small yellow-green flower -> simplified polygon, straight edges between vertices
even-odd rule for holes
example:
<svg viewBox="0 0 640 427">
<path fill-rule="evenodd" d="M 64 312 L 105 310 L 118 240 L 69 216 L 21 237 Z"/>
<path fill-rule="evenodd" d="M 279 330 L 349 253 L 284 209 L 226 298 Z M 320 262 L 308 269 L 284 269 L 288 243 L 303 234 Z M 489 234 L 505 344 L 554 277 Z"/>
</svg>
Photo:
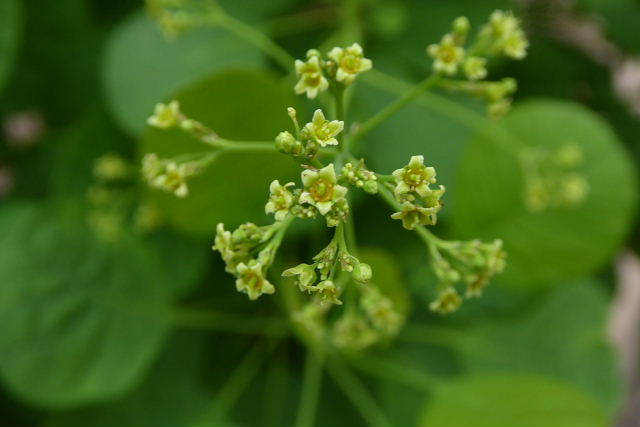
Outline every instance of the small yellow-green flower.
<svg viewBox="0 0 640 427">
<path fill-rule="evenodd" d="M 392 173 L 396 183 L 395 191 L 396 195 L 401 195 L 413 191 L 417 193 L 422 197 L 426 197 L 432 191 L 428 185 L 436 182 L 436 170 L 432 167 L 428 167 L 424 165 L 424 157 L 421 155 L 411 156 L 410 161 L 407 166 L 396 170 Z"/>
<path fill-rule="evenodd" d="M 331 209 L 335 203 L 344 198 L 347 192 L 347 188 L 337 184 L 337 180 L 333 164 L 331 164 L 317 171 L 308 169 L 302 172 L 301 177 L 304 186 L 304 190 L 299 199 L 300 204 L 306 203 L 315 206 L 322 215 L 326 215 Z"/>
<path fill-rule="evenodd" d="M 150 184 L 163 172 L 163 168 L 161 163 L 156 153 L 148 153 L 143 157 L 142 162 L 142 166 L 141 170 L 143 178 Z"/>
<path fill-rule="evenodd" d="M 489 21 L 489 27 L 493 36 L 497 39 L 504 39 L 519 29 L 519 22 L 512 12 L 505 12 L 500 10 L 496 10 L 491 15 Z"/>
<path fill-rule="evenodd" d="M 151 126 L 162 129 L 167 129 L 178 125 L 181 118 L 180 106 L 178 100 L 173 100 L 168 104 L 158 103 L 155 107 L 154 114 L 148 118 L 147 123 Z"/>
<path fill-rule="evenodd" d="M 463 66 L 465 74 L 470 80 L 479 80 L 484 79 L 487 75 L 487 71 L 486 66 L 487 60 L 484 58 L 471 56 L 465 59 Z"/>
<path fill-rule="evenodd" d="M 321 301 L 326 302 L 333 303 L 331 304 L 341 305 L 342 303 L 338 298 L 338 289 L 335 285 L 331 280 L 325 280 L 314 286 L 310 288 L 311 291 L 320 297 Z"/>
<path fill-rule="evenodd" d="M 282 221 L 287 215 L 293 203 L 293 194 L 286 188 L 294 185 L 294 183 L 290 182 L 284 185 L 281 185 L 278 180 L 274 180 L 270 185 L 270 195 L 269 200 L 265 206 L 265 211 L 267 214 L 274 213 L 276 221 Z"/>
<path fill-rule="evenodd" d="M 336 80 L 345 84 L 350 84 L 355 78 L 357 74 L 372 69 L 372 61 L 364 57 L 362 47 L 357 43 L 355 43 L 349 47 L 343 48 L 335 47 L 328 53 L 328 57 L 336 63 L 337 67 L 336 76 Z"/>
<path fill-rule="evenodd" d="M 281 275 L 285 277 L 298 276 L 297 283 L 301 291 L 310 291 L 310 287 L 316 282 L 317 276 L 314 266 L 303 263 L 295 267 L 285 270 Z"/>
<path fill-rule="evenodd" d="M 174 193 L 177 197 L 184 198 L 188 196 L 188 187 L 185 179 L 191 174 L 191 168 L 186 164 L 179 165 L 174 162 L 170 162 L 166 164 L 163 173 L 156 177 L 152 183 L 153 187 L 169 192 Z"/>
<path fill-rule="evenodd" d="M 264 276 L 262 264 L 252 259 L 248 264 L 242 263 L 238 264 L 236 272 L 237 272 L 238 277 L 236 281 L 236 287 L 239 292 L 243 292 L 248 294 L 249 299 L 255 300 L 263 294 L 272 294 L 276 291 L 274 287 Z"/>
<path fill-rule="evenodd" d="M 298 94 L 306 93 L 306 96 L 311 99 L 315 98 L 319 92 L 326 90 L 329 86 L 329 84 L 323 73 L 320 62 L 319 56 L 315 55 L 311 55 L 307 61 L 295 60 L 295 69 L 299 80 L 293 90 Z"/>
<path fill-rule="evenodd" d="M 435 225 L 437 218 L 436 214 L 440 208 L 426 207 L 420 206 L 407 201 L 404 201 L 401 206 L 401 211 L 393 213 L 390 218 L 401 220 L 404 228 L 412 231 L 417 225 Z"/>
<path fill-rule="evenodd" d="M 116 155 L 104 155 L 97 159 L 94 165 L 93 172 L 95 177 L 106 181 L 123 179 L 128 177 L 130 173 L 130 167 L 124 159 Z"/>
<path fill-rule="evenodd" d="M 428 54 L 434 58 L 434 62 L 433 66 L 436 71 L 451 75 L 456 73 L 459 65 L 464 59 L 465 52 L 464 48 L 458 45 L 455 41 L 454 37 L 450 34 L 445 34 L 440 43 L 430 45 L 427 49 Z"/>
<path fill-rule="evenodd" d="M 314 114 L 311 122 L 305 125 L 305 129 L 309 136 L 321 146 L 324 147 L 332 145 L 338 145 L 338 141 L 335 137 L 344 129 L 344 122 L 337 120 L 330 121 L 326 119 L 321 109 L 317 109 Z"/>
<path fill-rule="evenodd" d="M 514 31 L 504 39 L 504 47 L 503 47 L 505 55 L 514 59 L 522 59 L 526 56 L 529 43 L 523 31 L 521 30 Z"/>
<path fill-rule="evenodd" d="M 501 52 L 510 57 L 516 59 L 520 59 L 525 58 L 529 44 L 523 29 L 521 29 L 519 20 L 513 16 L 512 12 L 506 12 L 498 10 L 492 13 L 488 25 L 482 30 L 482 34 L 490 39 L 491 49 L 495 54 Z"/>
<path fill-rule="evenodd" d="M 432 302 L 429 306 L 430 309 L 441 314 L 447 314 L 452 312 L 458 309 L 462 302 L 461 298 L 457 291 L 451 285 L 440 292 L 438 299 Z"/>
</svg>

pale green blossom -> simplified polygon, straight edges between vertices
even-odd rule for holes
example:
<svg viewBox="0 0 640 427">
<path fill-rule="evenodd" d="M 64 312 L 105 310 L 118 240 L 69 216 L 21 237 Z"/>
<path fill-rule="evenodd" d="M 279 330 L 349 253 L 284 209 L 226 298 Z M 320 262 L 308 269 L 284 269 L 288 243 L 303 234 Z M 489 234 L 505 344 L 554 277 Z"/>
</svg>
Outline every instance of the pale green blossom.
<svg viewBox="0 0 640 427">
<path fill-rule="evenodd" d="M 326 215 L 331 210 L 335 203 L 344 198 L 347 193 L 347 188 L 337 184 L 337 180 L 333 163 L 319 170 L 306 170 L 302 172 L 301 176 L 304 186 L 304 190 L 299 199 L 299 203 L 303 204 L 305 203 L 315 206 L 322 215 Z"/>
<path fill-rule="evenodd" d="M 326 78 L 323 74 L 320 59 L 317 55 L 311 55 L 307 61 L 295 60 L 295 70 L 299 79 L 294 88 L 295 94 L 301 94 L 306 93 L 306 96 L 311 99 L 315 98 L 319 92 L 326 90 L 329 86 L 328 80 Z"/>
<path fill-rule="evenodd" d="M 464 48 L 457 44 L 454 38 L 451 34 L 445 34 L 440 43 L 430 45 L 427 49 L 428 54 L 434 58 L 434 62 L 433 66 L 435 71 L 451 75 L 456 73 L 459 65 L 464 59 L 465 52 Z"/>
<path fill-rule="evenodd" d="M 294 198 L 292 193 L 286 188 L 295 185 L 292 181 L 284 185 L 281 185 L 278 180 L 274 180 L 270 185 L 270 196 L 265 208 L 265 213 L 269 214 L 274 213 L 276 221 L 282 221 L 287 215 L 293 203 Z"/>
<path fill-rule="evenodd" d="M 180 104 L 176 99 L 167 104 L 159 103 L 155 106 L 154 114 L 148 118 L 147 123 L 151 126 L 162 129 L 166 129 L 174 127 L 178 125 L 182 115 L 180 111 Z"/>
<path fill-rule="evenodd" d="M 465 74 L 470 80 L 479 80 L 484 79 L 487 75 L 487 70 L 486 68 L 487 60 L 484 58 L 473 56 L 471 56 L 465 59 L 463 66 Z"/>
<path fill-rule="evenodd" d="M 240 292 L 247 293 L 250 300 L 255 300 L 263 294 L 272 294 L 276 291 L 274 287 L 264 276 L 263 269 L 263 265 L 255 260 L 251 260 L 248 264 L 242 263 L 238 264 L 237 271 L 236 289 Z"/>
<path fill-rule="evenodd" d="M 369 59 L 364 57 L 362 48 L 357 42 L 346 48 L 335 47 L 328 53 L 328 57 L 335 62 L 337 67 L 336 74 L 336 80 L 345 84 L 350 84 L 359 73 L 370 70 L 372 67 L 372 61 Z"/>
<path fill-rule="evenodd" d="M 436 182 L 436 170 L 432 167 L 428 167 L 424 165 L 424 157 L 421 155 L 412 156 L 408 165 L 402 168 L 395 170 L 392 174 L 396 182 L 396 186 L 394 191 L 397 196 L 410 192 L 415 192 L 425 198 L 431 191 L 428 185 Z"/>
<path fill-rule="evenodd" d="M 305 125 L 305 129 L 308 135 L 321 146 L 324 147 L 334 145 L 338 145 L 338 141 L 335 137 L 344 129 L 344 122 L 337 120 L 330 121 L 326 119 L 321 109 L 317 109 L 314 114 L 311 122 Z"/>
</svg>

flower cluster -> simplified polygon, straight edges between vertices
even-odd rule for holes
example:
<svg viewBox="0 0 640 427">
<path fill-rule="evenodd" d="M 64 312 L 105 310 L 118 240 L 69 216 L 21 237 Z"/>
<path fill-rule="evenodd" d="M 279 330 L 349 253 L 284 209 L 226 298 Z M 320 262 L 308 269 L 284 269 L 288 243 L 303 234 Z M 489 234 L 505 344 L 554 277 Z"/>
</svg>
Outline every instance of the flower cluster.
<svg viewBox="0 0 640 427">
<path fill-rule="evenodd" d="M 351 163 L 345 164 L 341 172 L 341 176 L 345 181 L 354 186 L 362 189 L 369 194 L 377 194 L 378 188 L 377 177 L 375 173 L 367 169 L 362 158 L 355 166 Z"/>
<path fill-rule="evenodd" d="M 483 98 L 488 104 L 488 112 L 491 117 L 496 118 L 501 116 L 508 112 L 511 102 L 510 95 L 516 90 L 515 81 L 508 79 L 498 82 L 482 82 L 488 75 L 487 65 L 491 56 L 502 55 L 515 59 L 521 59 L 525 57 L 528 46 L 528 41 L 519 21 L 510 12 L 496 11 L 490 17 L 488 23 L 483 26 L 474 40 L 469 47 L 465 48 L 470 25 L 467 17 L 460 17 L 454 20 L 451 32 L 444 35 L 440 43 L 428 46 L 427 53 L 434 58 L 433 66 L 435 71 L 450 76 L 454 76 L 461 70 L 468 81 L 455 81 L 444 84 L 447 89 L 465 92 Z"/>
<path fill-rule="evenodd" d="M 524 190 L 524 204 L 530 212 L 541 212 L 550 207 L 575 207 L 583 203 L 589 192 L 589 184 L 584 174 L 577 171 L 583 160 L 582 148 L 577 144 L 572 143 L 563 145 L 558 149 L 553 151 L 549 150 L 533 149 L 527 153 L 529 162 L 526 169 L 529 173 L 525 175 Z"/>
<path fill-rule="evenodd" d="M 275 292 L 275 287 L 266 279 L 266 272 L 272 263 L 276 252 L 281 242 L 286 227 L 281 221 L 268 226 L 259 227 L 252 223 L 241 224 L 235 231 L 227 231 L 222 223 L 218 224 L 213 249 L 219 252 L 225 263 L 226 271 L 236 276 L 236 289 L 240 292 L 246 293 L 251 300 L 255 300 L 263 294 L 271 294 Z"/>
<path fill-rule="evenodd" d="M 142 173 L 143 177 L 150 187 L 173 193 L 176 197 L 184 198 L 188 196 L 187 178 L 197 173 L 198 169 L 194 164 L 188 163 L 178 163 L 174 161 L 159 159 L 156 154 L 151 153 L 144 156 L 142 162 Z"/>
<path fill-rule="evenodd" d="M 434 168 L 425 166 L 423 155 L 413 156 L 405 167 L 395 170 L 392 175 L 395 181 L 394 194 L 397 200 L 401 205 L 401 210 L 391 215 L 391 218 L 401 220 L 404 228 L 411 230 L 418 225 L 435 225 L 437 221 L 437 214 L 442 206 L 441 198 L 445 191 L 444 185 L 436 189 L 431 189 L 430 184 L 436 184 L 436 173 Z"/>
<path fill-rule="evenodd" d="M 357 42 L 347 48 L 335 47 L 328 52 L 327 57 L 323 58 L 318 50 L 314 49 L 308 51 L 306 55 L 306 61 L 295 60 L 295 70 L 299 80 L 293 89 L 298 94 L 306 94 L 307 98 L 314 99 L 320 93 L 334 86 L 344 87 L 350 85 L 359 73 L 372 69 L 372 61 L 364 57 L 362 48 Z"/>
<path fill-rule="evenodd" d="M 503 271 L 506 265 L 506 254 L 502 247 L 502 240 L 496 240 L 489 243 L 485 243 L 478 240 L 463 242 L 458 241 L 448 242 L 442 242 L 432 252 L 432 265 L 439 283 L 440 292 L 438 297 L 430 306 L 431 310 L 444 314 L 454 311 L 460 306 L 462 300 L 454 285 L 460 281 L 466 286 L 465 297 L 469 298 L 481 296 L 483 290 L 493 276 Z"/>
<path fill-rule="evenodd" d="M 275 139 L 276 147 L 281 153 L 290 155 L 296 158 L 309 159 L 313 158 L 321 147 L 335 146 L 340 143 L 336 137 L 344 130 L 344 122 L 337 120 L 327 120 L 322 110 L 318 109 L 315 111 L 311 121 L 301 128 L 297 120 L 297 113 L 294 108 L 289 108 L 288 112 L 293 122 L 296 133 L 295 136 L 287 131 L 281 132 Z"/>
<path fill-rule="evenodd" d="M 339 227 L 336 231 L 333 238 L 327 246 L 314 256 L 312 264 L 303 263 L 284 271 L 282 275 L 286 277 L 296 277 L 295 282 L 300 291 L 315 295 L 321 303 L 343 304 L 339 298 L 342 291 L 342 286 L 334 281 L 339 272 L 349 273 L 351 277 L 356 283 L 365 284 L 371 280 L 372 276 L 371 267 L 354 256 L 348 251 L 344 235 L 344 227 Z"/>
<path fill-rule="evenodd" d="M 337 348 L 360 350 L 397 335 L 406 317 L 391 297 L 375 284 L 373 268 L 359 258 L 352 214 L 350 189 L 359 189 L 382 198 L 395 210 L 391 218 L 400 220 L 404 229 L 417 231 L 431 254 L 431 262 L 439 283 L 439 298 L 430 305 L 432 309 L 441 313 L 452 312 L 463 301 L 455 286 L 459 283 L 466 285 L 466 298 L 480 295 L 490 278 L 505 268 L 505 255 L 500 241 L 485 243 L 476 240 L 465 242 L 440 240 L 426 226 L 435 226 L 445 191 L 444 185 L 437 185 L 435 168 L 425 165 L 423 155 L 413 155 L 407 164 L 385 176 L 366 167 L 364 159 L 353 157 L 350 145 L 408 102 L 429 85 L 421 84 L 361 126 L 344 127 L 344 93 L 360 73 L 372 69 L 372 61 L 366 58 L 360 45 L 355 43 L 347 48 L 335 47 L 324 56 L 314 49 L 307 51 L 306 60 L 295 60 L 295 69 L 298 79 L 293 90 L 312 99 L 327 89 L 335 96 L 337 120 L 329 119 L 321 109 L 315 110 L 310 121 L 301 125 L 294 107 L 287 110 L 293 124 L 293 130 L 283 130 L 270 142 L 227 141 L 201 123 L 185 116 L 177 101 L 157 105 L 148 125 L 162 129 L 177 128 L 195 137 L 211 148 L 211 154 L 196 153 L 172 159 L 160 159 L 156 154 L 148 154 L 143 158 L 142 174 L 150 186 L 184 197 L 188 194 L 187 179 L 197 173 L 223 149 L 276 150 L 293 158 L 301 167 L 300 183 L 273 180 L 269 186 L 269 196 L 264 207 L 265 213 L 274 215 L 274 223 L 264 226 L 246 223 L 231 231 L 218 223 L 213 249 L 221 254 L 227 272 L 235 277 L 236 289 L 254 300 L 265 294 L 273 294 L 280 283 L 268 280 L 267 275 L 286 232 L 293 221 L 322 217 L 332 235 L 331 241 L 308 260 L 301 259 L 280 274 L 308 297 L 307 302 L 292 308 L 291 321 L 312 342 L 332 342 Z M 509 78 L 498 82 L 485 81 L 488 57 L 499 51 L 518 58 L 516 39 L 525 37 L 510 14 L 494 14 L 469 49 L 465 47 L 470 27 L 469 21 L 463 17 L 456 19 L 451 30 L 439 43 L 428 48 L 428 53 L 434 57 L 435 79 L 427 78 L 426 83 L 435 83 L 485 98 L 495 111 L 515 89 L 515 82 Z M 460 81 L 443 80 L 441 74 L 453 76 L 462 69 L 466 78 Z M 328 316 L 331 307 L 345 305 L 337 316 Z M 571 152 L 560 157 L 571 163 Z M 575 192 L 578 185 L 574 182 L 571 186 Z"/>
</svg>

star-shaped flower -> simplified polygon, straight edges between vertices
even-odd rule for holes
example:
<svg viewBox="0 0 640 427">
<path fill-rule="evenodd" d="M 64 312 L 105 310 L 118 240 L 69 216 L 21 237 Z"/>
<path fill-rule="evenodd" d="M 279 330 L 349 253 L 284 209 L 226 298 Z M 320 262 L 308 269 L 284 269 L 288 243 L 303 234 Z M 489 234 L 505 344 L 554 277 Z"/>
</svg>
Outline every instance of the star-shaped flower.
<svg viewBox="0 0 640 427">
<path fill-rule="evenodd" d="M 330 121 L 326 119 L 321 109 L 317 109 L 314 114 L 311 122 L 305 125 L 305 129 L 309 136 L 321 146 L 324 147 L 332 145 L 338 145 L 338 141 L 335 137 L 344 129 L 344 122 L 337 120 Z"/>
<path fill-rule="evenodd" d="M 347 192 L 347 188 L 337 184 L 337 180 L 333 164 L 331 164 L 317 171 L 308 169 L 302 172 L 301 176 L 304 186 L 304 190 L 299 199 L 300 204 L 306 203 L 315 206 L 322 215 L 326 215 L 331 209 L 335 203 L 344 198 Z"/>
<path fill-rule="evenodd" d="M 326 90 L 329 86 L 328 80 L 324 77 L 320 62 L 320 58 L 316 55 L 312 55 L 307 61 L 295 60 L 295 69 L 299 80 L 293 90 L 298 94 L 306 93 L 306 96 L 310 99 L 315 98 L 319 92 Z"/>
<path fill-rule="evenodd" d="M 238 277 L 236 281 L 236 287 L 239 292 L 243 292 L 248 294 L 249 299 L 255 300 L 263 294 L 272 294 L 276 291 L 274 287 L 264 276 L 262 264 L 252 259 L 248 264 L 242 263 L 238 264 L 237 269 L 237 273 Z"/>
<path fill-rule="evenodd" d="M 372 69 L 372 61 L 369 59 L 364 57 L 362 48 L 358 43 L 354 43 L 352 46 L 344 48 L 335 47 L 328 53 L 328 57 L 337 64 L 336 80 L 345 84 L 350 84 L 355 78 L 357 74 Z"/>
</svg>

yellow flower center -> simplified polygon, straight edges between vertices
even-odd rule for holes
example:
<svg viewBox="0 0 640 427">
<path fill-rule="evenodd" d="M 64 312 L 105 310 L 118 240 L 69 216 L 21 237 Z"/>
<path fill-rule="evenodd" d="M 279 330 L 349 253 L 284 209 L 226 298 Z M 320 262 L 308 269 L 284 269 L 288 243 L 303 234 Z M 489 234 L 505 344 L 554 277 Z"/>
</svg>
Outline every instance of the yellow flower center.
<svg viewBox="0 0 640 427">
<path fill-rule="evenodd" d="M 350 54 L 344 54 L 340 61 L 340 67 L 347 72 L 352 74 L 356 73 L 360 70 L 361 64 L 361 58 L 358 56 Z"/>
<path fill-rule="evenodd" d="M 319 178 L 311 187 L 310 192 L 314 200 L 320 202 L 324 202 L 328 201 L 332 199 L 333 193 L 334 184 L 324 179 Z"/>
<path fill-rule="evenodd" d="M 319 86 L 320 84 L 322 79 L 322 75 L 319 73 L 310 73 L 304 75 L 304 81 L 306 85 L 312 87 Z"/>
</svg>

